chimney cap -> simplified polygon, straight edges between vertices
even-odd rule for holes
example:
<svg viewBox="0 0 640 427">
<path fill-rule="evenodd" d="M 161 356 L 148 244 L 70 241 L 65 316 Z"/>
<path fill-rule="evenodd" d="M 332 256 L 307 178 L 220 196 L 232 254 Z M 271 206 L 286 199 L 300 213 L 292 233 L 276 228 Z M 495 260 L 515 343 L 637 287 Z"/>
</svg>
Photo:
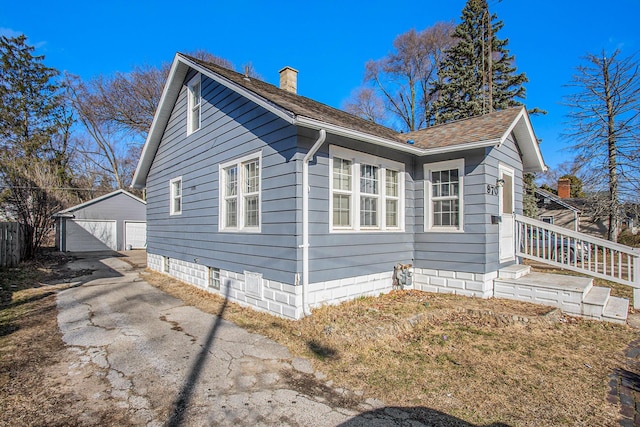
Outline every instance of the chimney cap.
<svg viewBox="0 0 640 427">
<path fill-rule="evenodd" d="M 280 77 L 280 89 L 296 94 L 297 92 L 297 78 L 298 70 L 295 69 L 289 66 L 285 66 L 279 71 Z"/>
</svg>

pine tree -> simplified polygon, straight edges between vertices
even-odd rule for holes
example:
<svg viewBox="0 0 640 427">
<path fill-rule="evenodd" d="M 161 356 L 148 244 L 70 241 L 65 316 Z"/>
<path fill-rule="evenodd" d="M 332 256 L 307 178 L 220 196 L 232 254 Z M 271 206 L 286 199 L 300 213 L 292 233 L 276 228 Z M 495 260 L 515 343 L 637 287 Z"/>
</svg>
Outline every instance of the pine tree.
<svg viewBox="0 0 640 427">
<path fill-rule="evenodd" d="M 25 256 L 32 257 L 43 240 L 52 223 L 51 215 L 61 208 L 62 193 L 53 189 L 69 186 L 70 180 L 67 151 L 71 118 L 64 105 L 60 86 L 56 79 L 58 71 L 43 64 L 44 56 L 33 56 L 34 47 L 27 44 L 25 35 L 15 37 L 0 37 L 0 184 L 4 190 L 0 194 L 1 207 L 5 214 L 20 222 L 26 237 Z"/>
<path fill-rule="evenodd" d="M 455 29 L 453 36 L 457 43 L 447 51 L 447 56 L 438 73 L 440 82 L 434 91 L 439 92 L 436 123 L 442 123 L 479 115 L 522 104 L 515 99 L 525 97 L 525 89 L 523 84 L 529 81 L 524 73 L 517 74 L 514 65 L 514 58 L 507 49 L 508 39 L 501 40 L 496 35 L 503 26 L 503 22 L 497 20 L 497 15 L 491 15 L 486 0 L 468 0 L 462 11 L 461 22 Z"/>
</svg>

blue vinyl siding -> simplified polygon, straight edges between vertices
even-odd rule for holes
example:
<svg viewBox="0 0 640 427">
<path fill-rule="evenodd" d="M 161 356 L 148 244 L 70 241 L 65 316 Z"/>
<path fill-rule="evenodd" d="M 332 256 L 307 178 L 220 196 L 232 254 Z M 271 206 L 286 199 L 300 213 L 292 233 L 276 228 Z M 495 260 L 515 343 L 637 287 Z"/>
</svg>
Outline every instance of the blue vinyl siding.
<svg viewBox="0 0 640 427">
<path fill-rule="evenodd" d="M 262 273 L 265 279 L 291 284 L 295 282 L 295 275 L 302 272 L 302 159 L 318 137 L 317 131 L 294 126 L 244 97 L 202 75 L 202 129 L 186 136 L 186 85 L 182 90 L 175 104 L 147 178 L 147 246 L 150 253 L 202 264 L 240 273 L 246 270 Z M 418 157 L 379 146 L 329 134 L 309 165 L 309 277 L 311 283 L 392 271 L 396 263 L 411 263 L 421 268 L 479 273 L 494 271 L 498 268 L 498 226 L 491 223 L 491 215 L 498 215 L 498 197 L 487 194 L 486 185 L 495 183 L 500 163 L 515 170 L 515 206 L 520 214 L 522 207 L 522 164 L 516 145 L 511 137 L 499 147 L 473 150 L 458 154 Z M 331 232 L 329 150 L 330 144 L 404 164 L 404 231 Z M 256 153 L 261 154 L 261 232 L 219 232 L 219 165 Z M 464 158 L 464 230 L 460 232 L 424 232 L 424 164 Z M 182 214 L 169 216 L 169 181 L 182 176 Z M 188 81 L 194 76 L 192 71 L 184 79 Z"/>
<path fill-rule="evenodd" d="M 309 212 L 310 272 L 310 283 L 391 271 L 396 263 L 412 263 L 414 249 L 413 240 L 413 196 L 412 159 L 409 155 L 328 134 L 327 140 L 316 155 L 315 160 L 310 166 L 310 191 Z M 330 232 L 330 220 L 329 201 L 331 196 L 329 190 L 329 145 L 336 145 L 405 164 L 405 231 Z M 306 148 L 312 144 L 314 136 L 307 139 L 301 138 L 301 142 Z"/>
<path fill-rule="evenodd" d="M 193 262 L 197 257 L 198 263 L 240 273 L 245 270 L 261 272 L 268 279 L 291 283 L 298 270 L 296 232 L 296 162 L 289 161 L 295 152 L 296 137 L 295 129 L 284 121 L 221 85 L 202 76 L 202 129 L 186 136 L 186 86 L 182 90 L 174 107 L 147 179 L 148 218 L 147 245 L 150 253 Z M 218 231 L 219 219 L 219 164 L 261 152 L 261 233 L 233 232 Z M 169 216 L 169 180 L 182 175 L 182 215 Z M 188 74 L 185 81 L 189 80 L 194 74 Z"/>
</svg>

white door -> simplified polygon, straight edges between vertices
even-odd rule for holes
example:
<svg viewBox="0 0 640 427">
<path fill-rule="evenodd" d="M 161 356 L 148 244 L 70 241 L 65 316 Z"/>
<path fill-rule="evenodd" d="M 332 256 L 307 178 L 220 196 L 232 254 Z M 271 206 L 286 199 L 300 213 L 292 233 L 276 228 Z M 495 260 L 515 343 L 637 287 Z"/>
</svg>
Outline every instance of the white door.
<svg viewBox="0 0 640 427">
<path fill-rule="evenodd" d="M 117 244 L 116 221 L 71 220 L 67 221 L 66 246 L 66 251 L 94 251 L 117 250 Z"/>
<path fill-rule="evenodd" d="M 146 222 L 125 222 L 125 249 L 141 249 L 146 248 Z"/>
<path fill-rule="evenodd" d="M 499 194 L 499 208 L 501 219 L 499 227 L 499 250 L 500 262 L 502 262 L 515 259 L 515 242 L 514 203 L 514 170 L 501 165 L 499 168 L 499 183 L 501 184 Z"/>
</svg>

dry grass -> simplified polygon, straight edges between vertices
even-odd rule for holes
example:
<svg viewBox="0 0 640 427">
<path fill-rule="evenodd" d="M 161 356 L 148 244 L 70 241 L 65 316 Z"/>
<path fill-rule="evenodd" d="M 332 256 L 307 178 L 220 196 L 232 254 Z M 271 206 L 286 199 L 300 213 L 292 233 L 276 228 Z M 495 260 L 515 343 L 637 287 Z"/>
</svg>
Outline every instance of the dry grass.
<svg viewBox="0 0 640 427">
<path fill-rule="evenodd" d="M 619 408 L 606 402 L 608 374 L 625 363 L 623 352 L 629 343 L 639 337 L 639 332 L 626 326 L 566 317 L 539 305 L 503 300 L 483 300 L 414 291 L 397 291 L 375 298 L 364 298 L 340 305 L 313 310 L 313 315 L 296 322 L 282 319 L 227 303 L 223 316 L 247 329 L 267 336 L 288 347 L 293 354 L 314 358 L 317 369 L 324 372 L 337 384 L 350 389 L 364 391 L 366 396 L 381 399 L 389 406 L 424 407 L 440 411 L 475 424 L 506 423 L 510 425 L 615 425 Z M 223 299 L 160 274 L 152 273 L 144 276 L 150 283 L 204 311 L 218 314 L 223 306 Z"/>
<path fill-rule="evenodd" d="M 33 426 L 62 426 L 79 425 L 81 419 L 90 419 L 101 425 L 123 425 L 130 424 L 125 413 L 117 408 L 101 409 L 87 408 L 84 404 L 83 390 L 70 390 L 64 385 L 66 372 L 59 369 L 59 363 L 68 356 L 57 325 L 56 292 L 69 286 L 67 285 L 50 286 L 42 284 L 43 280 L 59 278 L 67 274 L 61 266 L 67 259 L 54 257 L 43 261 L 23 263 L 19 268 L 0 270 L 0 368 L 0 426 L 28 425 Z"/>
</svg>

